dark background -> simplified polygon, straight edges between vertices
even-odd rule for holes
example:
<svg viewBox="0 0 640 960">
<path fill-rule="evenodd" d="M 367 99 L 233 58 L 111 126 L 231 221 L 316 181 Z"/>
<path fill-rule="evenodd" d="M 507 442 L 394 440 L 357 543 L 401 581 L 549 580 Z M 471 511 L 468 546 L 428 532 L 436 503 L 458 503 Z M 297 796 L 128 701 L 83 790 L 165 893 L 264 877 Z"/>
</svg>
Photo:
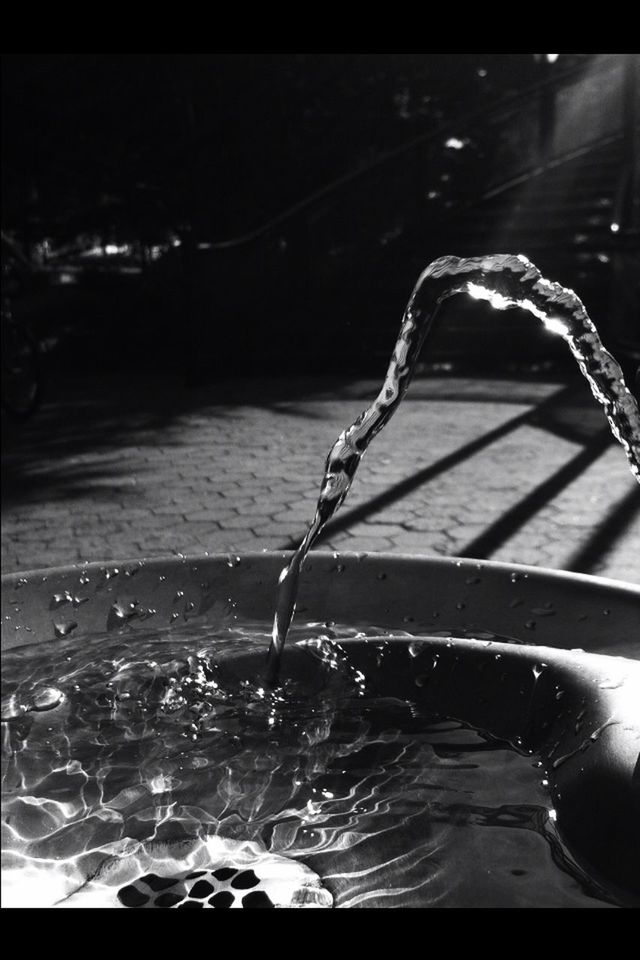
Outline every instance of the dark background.
<svg viewBox="0 0 640 960">
<path fill-rule="evenodd" d="M 3 232 L 23 253 L 30 266 L 9 270 L 14 308 L 43 345 L 48 367 L 94 370 L 169 365 L 189 381 L 248 372 L 383 372 L 411 286 L 429 259 L 447 253 L 525 252 L 552 278 L 575 287 L 633 367 L 636 347 L 630 306 L 616 321 L 610 320 L 614 263 L 609 226 L 598 204 L 616 204 L 628 158 L 620 146 L 560 166 L 562 180 L 549 181 L 544 201 L 535 196 L 510 233 L 503 225 L 516 208 L 513 187 L 499 210 L 485 199 L 487 192 L 582 142 L 567 119 L 588 104 L 582 129 L 606 135 L 606 118 L 620 106 L 620 131 L 624 130 L 624 90 L 606 97 L 610 74 L 594 75 L 601 54 L 561 54 L 555 63 L 535 54 L 225 54 L 6 54 L 3 61 Z M 487 338 L 468 347 L 469 326 L 459 308 L 448 332 L 433 339 L 429 362 L 477 368 L 567 363 L 562 346 L 535 332 L 536 322 L 526 317 L 505 351 L 503 318 L 487 312 Z M 582 208 L 582 177 L 590 179 L 595 218 Z M 559 116 L 569 133 L 552 143 Z M 567 183 L 576 186 L 575 199 L 569 198 Z"/>
<path fill-rule="evenodd" d="M 5 221 L 21 226 L 29 215 L 58 220 L 80 215 L 107 196 L 129 199 L 136 190 L 156 191 L 177 218 L 200 215 L 210 239 L 222 239 L 255 226 L 342 174 L 347 173 L 414 136 L 436 128 L 443 119 L 538 80 L 539 68 L 531 54 L 246 54 L 90 54 L 6 55 L 4 62 L 4 97 L 5 137 L 3 177 Z M 192 207 L 192 190 L 197 196 L 197 211 Z"/>
</svg>

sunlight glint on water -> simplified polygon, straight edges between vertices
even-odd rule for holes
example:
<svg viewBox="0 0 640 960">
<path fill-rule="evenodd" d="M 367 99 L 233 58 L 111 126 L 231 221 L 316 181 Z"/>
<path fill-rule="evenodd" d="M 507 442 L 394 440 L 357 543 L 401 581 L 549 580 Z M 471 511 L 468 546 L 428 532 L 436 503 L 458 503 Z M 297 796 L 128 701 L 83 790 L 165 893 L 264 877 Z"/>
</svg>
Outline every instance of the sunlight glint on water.
<svg viewBox="0 0 640 960">
<path fill-rule="evenodd" d="M 337 440 L 328 455 L 315 515 L 302 542 L 281 574 L 272 634 L 266 669 L 266 682 L 273 685 L 278 675 L 280 658 L 294 613 L 300 572 L 308 552 L 327 523 L 345 500 L 361 460 L 370 443 L 396 411 L 411 381 L 421 349 L 442 303 L 454 295 L 465 293 L 476 299 L 484 299 L 497 309 L 517 306 L 535 315 L 549 331 L 556 333 L 566 342 L 581 371 L 588 381 L 594 397 L 602 406 L 613 434 L 623 447 L 633 475 L 640 483 L 640 414 L 635 400 L 626 386 L 621 368 L 604 346 L 580 299 L 574 292 L 543 278 L 535 266 L 523 256 L 495 255 L 476 258 L 443 257 L 431 263 L 421 275 L 406 308 L 401 328 L 382 387 L 376 399 Z"/>
<path fill-rule="evenodd" d="M 316 514 L 305 539 L 280 578 L 276 617 L 270 636 L 266 625 L 202 626 L 129 632 L 128 619 L 152 615 L 133 602 L 111 609 L 117 631 L 74 639 L 75 620 L 55 620 L 56 641 L 12 650 L 5 660 L 3 699 L 3 866 L 6 890 L 24 907 L 36 896 L 64 901 L 94 873 L 146 847 L 165 859 L 177 844 L 197 844 L 203 856 L 212 837 L 240 843 L 254 842 L 270 852 L 301 859 L 331 884 L 335 905 L 602 905 L 615 902 L 580 871 L 560 842 L 541 764 L 512 745 L 496 742 L 458 722 L 428 715 L 412 701 L 377 697 L 369 678 L 350 668 L 338 640 L 376 634 L 372 626 L 333 628 L 313 623 L 291 629 L 291 635 L 314 659 L 312 681 L 277 683 L 283 646 L 294 614 L 299 571 L 317 535 L 345 499 L 364 451 L 400 404 L 440 304 L 458 292 L 485 299 L 498 309 L 515 304 L 528 310 L 567 342 L 628 458 L 634 475 L 639 479 L 639 414 L 616 362 L 604 348 L 578 297 L 546 279 L 523 257 L 497 256 L 471 260 L 443 257 L 424 271 L 410 300 L 383 387 L 376 401 L 341 435 L 329 454 Z M 267 683 L 234 673 L 236 656 L 269 646 Z M 87 599 L 61 594 L 59 602 L 77 606 Z"/>
<path fill-rule="evenodd" d="M 5 655 L 3 778 L 3 862 L 5 903 L 50 905 L 74 894 L 87 878 L 145 847 L 165 862 L 173 845 L 190 842 L 203 857 L 212 837 L 239 844 L 253 841 L 266 851 L 304 862 L 329 886 L 336 906 L 525 905 L 603 906 L 612 902 L 574 863 L 556 834 L 551 800 L 536 758 L 454 721 L 430 715 L 414 702 L 376 695 L 375 680 L 352 667 L 339 641 L 367 636 L 384 650 L 385 630 L 312 623 L 292 628 L 290 642 L 308 664 L 305 674 L 267 692 L 254 672 L 269 643 L 268 623 L 214 629 L 201 626 L 119 631 L 16 649 Z M 246 675 L 241 666 L 248 652 L 253 665 Z M 33 710 L 37 700 L 50 709 Z M 414 660 L 408 637 L 407 658 Z"/>
</svg>

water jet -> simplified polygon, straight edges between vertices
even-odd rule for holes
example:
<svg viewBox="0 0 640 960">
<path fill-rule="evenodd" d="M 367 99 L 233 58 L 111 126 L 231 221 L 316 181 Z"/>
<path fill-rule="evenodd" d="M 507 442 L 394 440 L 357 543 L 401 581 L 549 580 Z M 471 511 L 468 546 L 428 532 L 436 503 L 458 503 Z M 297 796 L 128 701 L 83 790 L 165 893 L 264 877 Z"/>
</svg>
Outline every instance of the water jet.
<svg viewBox="0 0 640 960">
<path fill-rule="evenodd" d="M 531 309 L 570 346 L 638 477 L 638 412 L 612 357 L 605 351 L 577 296 L 545 279 L 522 257 L 489 257 L 471 261 L 443 258 L 426 269 L 409 303 L 385 383 L 377 401 L 339 438 L 328 457 L 316 518 L 297 552 L 136 560 L 31 571 L 3 578 L 2 647 L 7 667 L 4 702 L 5 886 L 14 905 L 30 905 L 37 890 L 43 905 L 179 906 L 603 906 L 639 904 L 640 752 L 640 588 L 603 579 L 490 561 L 373 555 L 307 553 L 321 528 L 344 500 L 363 453 L 401 401 L 439 302 L 458 292 Z M 271 628 L 277 586 L 281 591 L 275 623 Z"/>
</svg>

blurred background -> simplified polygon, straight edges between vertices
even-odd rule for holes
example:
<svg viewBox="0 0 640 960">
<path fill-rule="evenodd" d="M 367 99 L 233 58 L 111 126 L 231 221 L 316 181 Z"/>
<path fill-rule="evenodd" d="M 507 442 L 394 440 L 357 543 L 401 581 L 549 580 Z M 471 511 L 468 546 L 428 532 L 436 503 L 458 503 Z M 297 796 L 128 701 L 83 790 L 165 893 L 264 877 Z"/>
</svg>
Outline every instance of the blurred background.
<svg viewBox="0 0 640 960">
<path fill-rule="evenodd" d="M 4 59 L 3 256 L 12 306 L 51 356 L 48 367 L 94 370 L 167 366 L 189 380 L 247 373 L 339 372 L 376 374 L 383 371 L 409 294 L 422 268 L 436 256 L 523 252 L 549 277 L 577 290 L 607 343 L 632 374 L 640 359 L 638 279 L 638 54 L 254 54 L 93 54 L 7 55 Z M 456 301 L 425 352 L 425 363 L 497 371 L 571 363 L 564 348 L 531 317 L 502 315 Z"/>
<path fill-rule="evenodd" d="M 632 390 L 638 391 L 640 356 L 640 54 L 237 54 L 10 54 L 3 57 L 2 263 L 3 427 L 3 569 L 181 551 L 288 548 L 298 542 L 312 514 L 326 452 L 338 434 L 378 392 L 412 287 L 428 262 L 443 255 L 525 254 L 549 278 L 577 291 Z M 392 426 L 379 438 L 325 547 L 452 554 L 535 563 L 640 581 L 640 497 L 625 460 L 564 343 L 532 316 L 515 309 L 500 311 L 461 295 L 448 301 L 422 353 L 418 376 Z"/>
</svg>

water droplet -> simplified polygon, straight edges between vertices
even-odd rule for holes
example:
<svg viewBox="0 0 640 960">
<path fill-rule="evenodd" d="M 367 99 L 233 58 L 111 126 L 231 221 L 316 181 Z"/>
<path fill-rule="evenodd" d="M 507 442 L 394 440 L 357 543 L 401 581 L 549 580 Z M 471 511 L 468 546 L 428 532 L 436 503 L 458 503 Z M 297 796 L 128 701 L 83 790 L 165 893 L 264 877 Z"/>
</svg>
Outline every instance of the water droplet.
<svg viewBox="0 0 640 960">
<path fill-rule="evenodd" d="M 456 603 L 456 609 L 460 611 L 464 610 L 466 606 L 465 602 L 459 601 L 461 602 Z"/>
<path fill-rule="evenodd" d="M 19 589 L 28 584 L 28 579 L 23 577 L 22 577 L 17 580 L 16 586 L 16 590 Z"/>
<path fill-rule="evenodd" d="M 241 558 L 238 556 L 229 556 L 227 560 L 227 566 L 231 568 L 238 567 L 241 563 Z"/>
<path fill-rule="evenodd" d="M 111 607 L 112 610 L 119 619 L 129 619 L 138 613 L 138 600 L 124 601 L 116 600 Z"/>
<path fill-rule="evenodd" d="M 612 717 L 603 724 L 592 733 L 589 738 L 589 742 L 594 742 L 599 739 L 604 730 L 608 727 L 620 723 Z"/>
<path fill-rule="evenodd" d="M 64 699 L 64 694 L 58 689 L 54 687 L 43 687 L 34 694 L 32 702 L 34 711 L 46 711 L 57 707 Z"/>
<path fill-rule="evenodd" d="M 85 574 L 84 573 L 79 577 L 79 582 L 81 585 L 85 585 L 90 582 L 90 578 Z"/>
<path fill-rule="evenodd" d="M 173 603 L 174 602 L 176 602 L 180 599 L 184 597 L 184 591 L 180 590 L 175 594 Z"/>
<path fill-rule="evenodd" d="M 170 618 L 171 621 L 175 621 L 179 616 L 180 615 L 176 612 L 172 612 Z"/>
<path fill-rule="evenodd" d="M 623 685 L 623 679 L 615 680 L 608 679 L 598 684 L 601 689 L 617 689 Z"/>
<path fill-rule="evenodd" d="M 603 611 L 603 615 L 605 616 L 609 616 L 610 614 L 610 610 L 607 608 L 606 607 Z"/>
<path fill-rule="evenodd" d="M 69 635 L 73 630 L 77 628 L 78 624 L 74 621 L 67 623 L 54 623 L 54 631 L 57 638 L 63 638 Z"/>
<path fill-rule="evenodd" d="M 52 602 L 55 606 L 59 606 L 72 600 L 72 598 L 69 592 L 65 591 L 64 593 L 58 593 L 54 594 L 52 598 Z"/>
<path fill-rule="evenodd" d="M 583 726 L 584 718 L 587 709 L 583 709 L 578 715 L 576 720 L 575 727 L 575 733 L 578 734 Z"/>
</svg>

